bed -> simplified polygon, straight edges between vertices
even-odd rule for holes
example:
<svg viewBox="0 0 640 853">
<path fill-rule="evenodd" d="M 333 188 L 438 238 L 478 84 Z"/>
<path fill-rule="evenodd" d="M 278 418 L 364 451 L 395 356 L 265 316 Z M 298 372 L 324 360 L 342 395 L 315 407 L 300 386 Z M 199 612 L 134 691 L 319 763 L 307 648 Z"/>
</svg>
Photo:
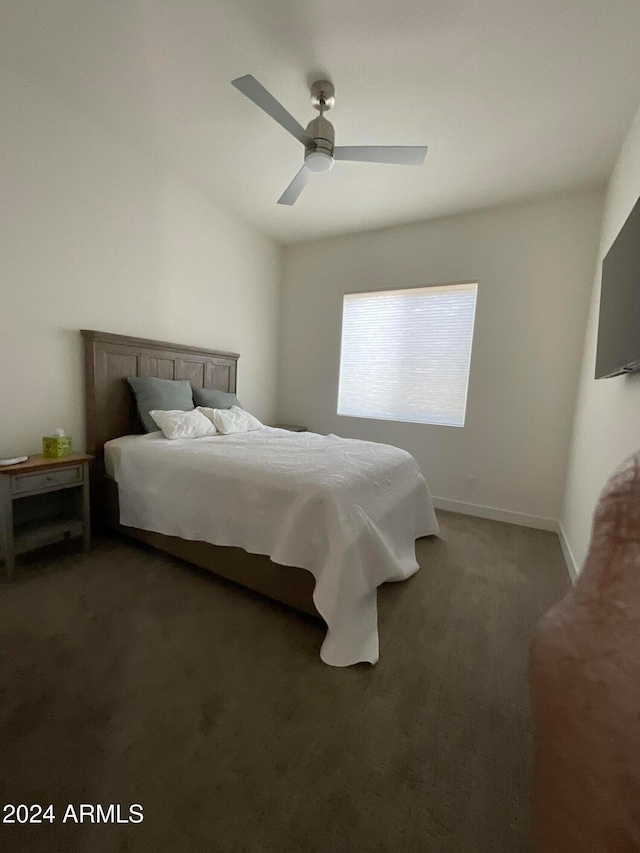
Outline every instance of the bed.
<svg viewBox="0 0 640 853">
<path fill-rule="evenodd" d="M 378 661 L 376 591 L 381 582 L 404 579 L 416 571 L 415 538 L 436 533 L 438 528 L 429 492 L 413 457 L 397 448 L 309 433 L 302 434 L 267 428 L 243 435 L 169 441 L 157 433 L 142 437 L 136 409 L 125 379 L 134 375 L 189 380 L 194 387 L 236 392 L 237 354 L 84 330 L 86 377 L 87 448 L 95 457 L 93 486 L 96 521 L 301 610 L 323 618 L 329 628 L 320 655 L 327 664 L 345 666 L 361 661 Z M 208 500 L 192 500 L 195 486 L 207 490 Z"/>
</svg>

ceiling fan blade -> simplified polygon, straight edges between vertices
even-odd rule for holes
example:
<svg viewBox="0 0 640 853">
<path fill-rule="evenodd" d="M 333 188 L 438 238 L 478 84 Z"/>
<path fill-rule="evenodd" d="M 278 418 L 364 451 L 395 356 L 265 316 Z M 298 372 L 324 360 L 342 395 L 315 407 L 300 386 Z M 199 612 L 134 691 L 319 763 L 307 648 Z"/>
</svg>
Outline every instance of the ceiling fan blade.
<svg viewBox="0 0 640 853">
<path fill-rule="evenodd" d="M 304 164 L 301 168 L 278 201 L 278 204 L 289 205 L 293 205 L 306 185 L 310 172 L 310 170 Z"/>
<path fill-rule="evenodd" d="M 232 80 L 232 85 L 246 96 L 303 144 L 307 144 L 312 141 L 307 137 L 304 129 L 293 117 L 251 74 Z"/>
<path fill-rule="evenodd" d="M 427 146 L 339 146 L 334 148 L 334 160 L 340 160 L 381 163 L 404 165 L 423 165 L 427 151 Z"/>
</svg>

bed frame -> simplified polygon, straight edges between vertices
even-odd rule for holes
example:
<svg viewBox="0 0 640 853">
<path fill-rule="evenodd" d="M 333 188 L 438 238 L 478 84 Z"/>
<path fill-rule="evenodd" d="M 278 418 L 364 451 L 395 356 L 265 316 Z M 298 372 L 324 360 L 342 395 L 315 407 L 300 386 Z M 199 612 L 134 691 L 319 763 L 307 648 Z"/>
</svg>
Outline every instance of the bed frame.
<svg viewBox="0 0 640 853">
<path fill-rule="evenodd" d="M 275 564 L 267 556 L 250 554 L 240 548 L 218 546 L 123 526 L 119 522 L 118 490 L 115 481 L 106 475 L 104 464 L 104 443 L 114 438 L 143 432 L 134 401 L 126 380 L 129 376 L 147 376 L 168 379 L 188 379 L 194 387 L 236 392 L 237 354 L 88 330 L 82 330 L 85 353 L 85 369 L 87 452 L 95 457 L 92 469 L 92 515 L 95 526 L 113 528 L 124 534 L 319 618 L 312 596 L 315 580 L 308 570 Z"/>
</svg>

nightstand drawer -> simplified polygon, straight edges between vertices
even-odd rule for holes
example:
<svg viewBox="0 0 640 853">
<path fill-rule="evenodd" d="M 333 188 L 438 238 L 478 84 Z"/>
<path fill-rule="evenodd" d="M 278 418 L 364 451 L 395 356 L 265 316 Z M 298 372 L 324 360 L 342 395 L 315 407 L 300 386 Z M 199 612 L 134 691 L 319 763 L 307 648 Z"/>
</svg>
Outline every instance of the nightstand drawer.
<svg viewBox="0 0 640 853">
<path fill-rule="evenodd" d="M 57 470 L 50 470 L 29 474 L 13 475 L 11 479 L 11 494 L 17 495 L 60 488 L 68 485 L 81 484 L 83 480 L 83 473 L 82 464 L 73 466 L 66 466 Z"/>
</svg>

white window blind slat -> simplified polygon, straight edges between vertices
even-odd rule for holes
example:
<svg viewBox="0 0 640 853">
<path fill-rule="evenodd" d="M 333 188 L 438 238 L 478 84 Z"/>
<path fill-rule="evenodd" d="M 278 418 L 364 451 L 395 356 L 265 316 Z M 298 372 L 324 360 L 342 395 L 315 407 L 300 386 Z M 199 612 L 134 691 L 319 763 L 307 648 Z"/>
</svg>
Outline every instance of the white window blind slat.
<svg viewBox="0 0 640 853">
<path fill-rule="evenodd" d="M 459 426 L 464 426 L 471 351 L 477 291 L 477 283 L 470 283 L 344 295 L 338 407 L 338 415 Z"/>
</svg>

